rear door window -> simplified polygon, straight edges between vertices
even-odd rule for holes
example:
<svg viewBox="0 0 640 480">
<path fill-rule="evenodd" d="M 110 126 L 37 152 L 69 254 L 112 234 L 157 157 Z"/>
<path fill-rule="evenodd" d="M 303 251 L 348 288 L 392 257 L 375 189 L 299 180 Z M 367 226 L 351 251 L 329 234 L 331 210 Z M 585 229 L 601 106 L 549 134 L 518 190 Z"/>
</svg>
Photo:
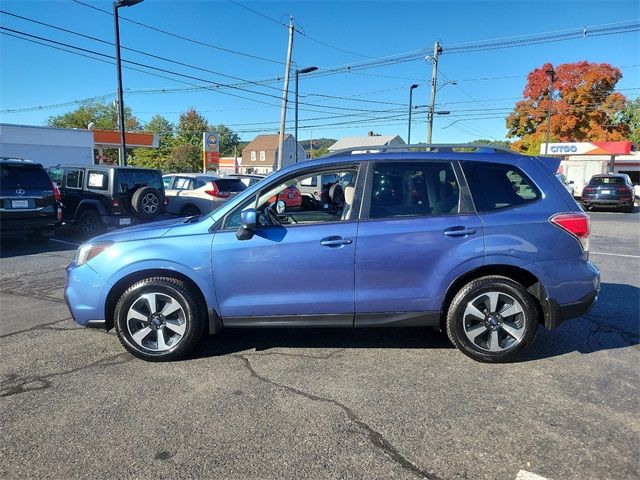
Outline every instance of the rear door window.
<svg viewBox="0 0 640 480">
<path fill-rule="evenodd" d="M 84 171 L 80 169 L 68 169 L 66 177 L 66 187 L 68 188 L 79 189 L 83 188 Z"/>
<path fill-rule="evenodd" d="M 15 165 L 9 164 L 4 164 L 1 166 L 0 181 L 0 188 L 13 190 L 20 189 L 28 189 L 32 188 L 41 189 L 51 189 L 50 178 L 42 166 L 36 165 L 25 165 L 19 164 Z"/>
<path fill-rule="evenodd" d="M 485 212 L 519 206 L 541 199 L 541 193 L 532 181 L 518 168 L 512 165 L 481 162 L 468 162 L 462 162 L 463 170 L 471 191 L 477 212 Z"/>
<path fill-rule="evenodd" d="M 371 190 L 370 218 L 390 218 L 424 216 L 454 214 L 459 212 L 459 186 L 451 163 L 447 162 L 401 163 L 376 163 Z"/>
</svg>

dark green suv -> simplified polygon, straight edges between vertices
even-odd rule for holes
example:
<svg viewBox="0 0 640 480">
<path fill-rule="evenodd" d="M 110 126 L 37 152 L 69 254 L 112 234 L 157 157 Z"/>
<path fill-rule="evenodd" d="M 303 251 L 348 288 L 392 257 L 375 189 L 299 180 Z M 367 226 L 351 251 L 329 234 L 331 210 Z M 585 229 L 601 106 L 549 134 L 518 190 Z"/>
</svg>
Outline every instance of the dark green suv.
<svg viewBox="0 0 640 480">
<path fill-rule="evenodd" d="M 63 210 L 62 214 L 64 222 L 75 224 L 82 235 L 92 237 L 104 232 L 108 227 L 123 227 L 138 223 L 152 221 L 165 211 L 166 199 L 160 170 L 102 165 L 84 166 L 59 165 L 48 170 L 50 176 L 59 186 L 62 196 Z"/>
</svg>

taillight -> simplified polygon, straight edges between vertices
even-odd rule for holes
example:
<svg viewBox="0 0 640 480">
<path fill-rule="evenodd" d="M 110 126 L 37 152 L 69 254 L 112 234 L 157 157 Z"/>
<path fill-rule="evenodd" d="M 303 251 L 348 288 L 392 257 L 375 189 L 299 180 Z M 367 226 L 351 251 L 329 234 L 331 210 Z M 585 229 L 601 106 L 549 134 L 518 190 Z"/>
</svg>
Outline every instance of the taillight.
<svg viewBox="0 0 640 480">
<path fill-rule="evenodd" d="M 169 198 L 165 196 L 163 200 L 163 205 L 165 206 L 169 205 Z"/>
<path fill-rule="evenodd" d="M 62 209 L 59 205 L 57 208 L 57 220 L 60 221 L 62 220 Z"/>
<path fill-rule="evenodd" d="M 584 251 L 588 253 L 589 247 L 590 223 L 591 222 L 587 214 L 579 212 L 572 213 L 561 213 L 553 216 L 548 220 L 552 223 L 558 226 L 572 235 L 577 238 L 580 242 Z"/>
<path fill-rule="evenodd" d="M 592 187 L 586 187 L 583 189 L 583 193 L 592 193 L 594 190 L 594 188 Z"/>
<path fill-rule="evenodd" d="M 56 183 L 52 181 L 51 180 L 51 184 L 54 194 L 55 200 L 61 203 L 62 199 L 61 193 Z"/>
<path fill-rule="evenodd" d="M 630 195 L 631 195 L 631 192 L 629 188 L 627 187 L 622 186 L 618 186 L 617 189 L 618 192 L 623 194 Z"/>
<path fill-rule="evenodd" d="M 119 208 L 120 206 L 120 199 L 115 198 L 113 199 L 112 200 L 112 206 L 116 208 Z"/>
<path fill-rule="evenodd" d="M 215 181 L 211 181 L 211 190 L 205 190 L 205 193 L 214 197 L 221 198 L 225 198 L 229 197 L 230 193 L 228 192 L 224 192 L 220 191 Z"/>
</svg>

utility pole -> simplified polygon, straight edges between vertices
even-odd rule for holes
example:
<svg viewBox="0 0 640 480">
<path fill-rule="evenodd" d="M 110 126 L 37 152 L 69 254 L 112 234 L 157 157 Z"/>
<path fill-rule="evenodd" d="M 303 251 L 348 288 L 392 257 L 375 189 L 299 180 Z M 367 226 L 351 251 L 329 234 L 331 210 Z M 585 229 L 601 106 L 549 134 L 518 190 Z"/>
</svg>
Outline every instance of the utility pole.
<svg viewBox="0 0 640 480">
<path fill-rule="evenodd" d="M 293 17 L 290 15 L 289 32 L 289 36 L 287 56 L 283 93 L 279 137 L 279 145 L 277 161 L 277 170 L 281 169 L 283 165 L 283 155 L 285 131 L 286 115 L 289 81 L 291 65 L 291 59 L 293 44 L 293 36 L 294 32 Z"/>
<path fill-rule="evenodd" d="M 545 144 L 545 155 L 547 155 L 548 151 L 550 136 L 550 123 L 552 110 L 553 90 L 553 85 L 555 78 L 555 72 L 553 67 L 545 72 L 550 79 L 549 88 L 549 105 L 547 115 L 546 143 Z"/>
<path fill-rule="evenodd" d="M 412 108 L 412 94 L 414 89 L 418 87 L 417 83 L 410 86 L 409 105 L 409 114 L 408 127 L 407 144 L 410 145 L 411 143 L 411 130 Z"/>
<path fill-rule="evenodd" d="M 428 114 L 427 137 L 426 143 L 431 145 L 432 139 L 432 134 L 434 114 L 435 103 L 437 83 L 438 62 L 438 58 L 439 54 L 443 51 L 442 47 L 437 40 L 434 45 L 434 51 L 432 60 L 433 64 L 432 74 L 431 89 L 431 96 Z"/>
</svg>

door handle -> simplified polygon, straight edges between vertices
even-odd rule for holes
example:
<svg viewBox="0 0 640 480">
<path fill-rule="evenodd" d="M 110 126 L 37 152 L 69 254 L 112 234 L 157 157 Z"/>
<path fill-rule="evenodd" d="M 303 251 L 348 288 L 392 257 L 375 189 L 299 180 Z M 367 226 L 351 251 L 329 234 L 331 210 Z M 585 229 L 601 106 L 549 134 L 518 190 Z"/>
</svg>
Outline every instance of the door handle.
<svg viewBox="0 0 640 480">
<path fill-rule="evenodd" d="M 339 247 L 353 243 L 352 239 L 345 238 L 337 236 L 324 237 L 321 241 L 320 240 L 321 245 L 331 247 Z"/>
<path fill-rule="evenodd" d="M 463 226 L 456 226 L 445 229 L 443 232 L 444 235 L 448 237 L 465 237 L 476 233 L 476 230 L 472 228 L 467 228 Z"/>
</svg>

